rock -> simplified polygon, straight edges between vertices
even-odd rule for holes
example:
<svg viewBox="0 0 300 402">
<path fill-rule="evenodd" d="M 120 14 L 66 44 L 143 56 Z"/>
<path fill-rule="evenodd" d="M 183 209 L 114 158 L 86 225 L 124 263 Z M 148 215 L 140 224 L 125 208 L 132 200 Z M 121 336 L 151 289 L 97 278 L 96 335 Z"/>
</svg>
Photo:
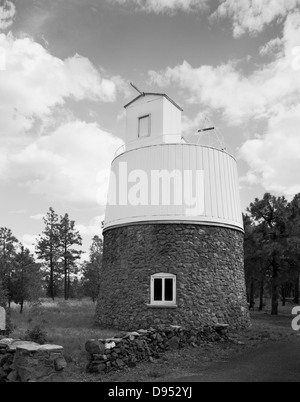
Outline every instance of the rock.
<svg viewBox="0 0 300 402">
<path fill-rule="evenodd" d="M 60 371 L 64 370 L 67 366 L 66 359 L 65 361 L 64 357 L 59 357 L 61 358 L 57 358 L 54 362 L 55 369 L 56 371 Z"/>
<path fill-rule="evenodd" d="M 5 339 L 1 339 L 0 342 L 0 348 L 5 348 L 11 344 L 12 343 L 16 341 L 15 339 L 9 338 L 3 338 Z"/>
<path fill-rule="evenodd" d="M 40 351 L 54 352 L 55 351 L 62 351 L 63 349 L 63 347 L 58 345 L 48 344 L 43 344 L 45 345 L 40 345 L 39 348 Z"/>
<path fill-rule="evenodd" d="M 112 338 L 111 341 L 115 342 L 117 344 L 122 342 L 123 340 L 123 338 Z"/>
<path fill-rule="evenodd" d="M 93 360 L 101 360 L 99 361 L 103 360 L 107 360 L 107 356 L 105 353 L 104 355 L 100 354 L 94 354 L 93 356 Z"/>
<path fill-rule="evenodd" d="M 11 364 L 13 359 L 13 358 L 11 354 L 4 354 L 6 355 L 2 355 L 2 357 L 0 359 L 0 367 L 2 367 L 8 362 L 6 361 L 11 361 Z"/>
<path fill-rule="evenodd" d="M 8 346 L 9 351 L 14 351 L 18 348 L 23 349 L 29 352 L 34 352 L 38 351 L 41 346 L 41 345 L 38 344 L 34 342 L 26 341 L 21 341 L 17 340 L 10 343 Z"/>
<path fill-rule="evenodd" d="M 85 345 L 85 347 L 86 351 L 92 355 L 95 354 L 104 354 L 105 348 L 102 342 L 101 342 L 94 340 L 88 340 Z"/>
<path fill-rule="evenodd" d="M 126 365 L 125 364 L 122 360 L 118 358 L 117 360 L 116 358 L 116 363 L 118 367 L 122 368 Z"/>
<path fill-rule="evenodd" d="M 168 340 L 168 341 L 170 348 L 174 349 L 178 349 L 179 347 L 180 341 L 179 337 L 175 336 L 174 336 Z"/>
<path fill-rule="evenodd" d="M 163 338 L 158 332 L 157 337 L 158 338 L 156 338 L 158 342 L 162 342 L 163 340 Z"/>
<path fill-rule="evenodd" d="M 101 373 L 106 370 L 106 364 L 100 364 L 97 366 L 97 370 L 100 374 Z"/>
<path fill-rule="evenodd" d="M 229 327 L 229 324 L 217 324 L 215 325 L 214 326 L 215 330 L 218 331 L 227 331 Z"/>
<path fill-rule="evenodd" d="M 12 371 L 8 374 L 7 379 L 10 382 L 16 382 L 17 378 L 17 373 L 16 371 Z"/>
<path fill-rule="evenodd" d="M 0 380 L 3 379 L 5 379 L 7 377 L 7 373 L 0 367 Z"/>
<path fill-rule="evenodd" d="M 105 343 L 104 348 L 107 349 L 111 349 L 115 347 L 116 347 L 116 343 L 112 341 L 112 342 Z"/>
</svg>

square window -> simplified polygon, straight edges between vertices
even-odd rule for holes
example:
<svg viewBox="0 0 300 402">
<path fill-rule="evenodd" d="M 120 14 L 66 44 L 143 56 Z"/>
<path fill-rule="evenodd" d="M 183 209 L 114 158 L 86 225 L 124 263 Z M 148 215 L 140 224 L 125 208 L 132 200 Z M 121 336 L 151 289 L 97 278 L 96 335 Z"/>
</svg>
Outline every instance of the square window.
<svg viewBox="0 0 300 402">
<path fill-rule="evenodd" d="M 151 305 L 162 306 L 176 306 L 176 276 L 172 274 L 165 273 L 160 273 L 151 276 Z"/>
<path fill-rule="evenodd" d="M 150 123 L 150 115 L 144 115 L 146 116 L 139 117 L 138 134 L 139 138 L 142 138 L 150 136 L 150 128 L 151 130 Z"/>
</svg>

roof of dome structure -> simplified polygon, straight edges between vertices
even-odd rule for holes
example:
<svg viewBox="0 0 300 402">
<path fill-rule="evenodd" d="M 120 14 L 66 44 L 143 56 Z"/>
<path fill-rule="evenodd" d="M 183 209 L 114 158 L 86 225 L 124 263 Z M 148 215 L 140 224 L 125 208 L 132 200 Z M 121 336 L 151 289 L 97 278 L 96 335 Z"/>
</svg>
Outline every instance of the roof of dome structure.
<svg viewBox="0 0 300 402">
<path fill-rule="evenodd" d="M 181 111 L 183 111 L 183 109 L 174 101 L 167 95 L 163 93 L 148 93 L 143 92 L 123 107 L 126 108 L 131 105 L 131 104 L 135 102 L 142 97 L 149 95 L 152 96 L 162 96 L 169 100 L 171 103 Z"/>
</svg>

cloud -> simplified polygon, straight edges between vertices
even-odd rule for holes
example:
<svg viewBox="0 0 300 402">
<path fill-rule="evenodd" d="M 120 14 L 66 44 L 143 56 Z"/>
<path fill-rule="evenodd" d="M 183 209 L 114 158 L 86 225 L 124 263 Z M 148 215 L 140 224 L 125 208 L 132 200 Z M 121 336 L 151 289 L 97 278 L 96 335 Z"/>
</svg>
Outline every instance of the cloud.
<svg viewBox="0 0 300 402">
<path fill-rule="evenodd" d="M 300 106 L 295 106 L 289 111 L 284 111 L 269 120 L 267 133 L 261 138 L 247 140 L 240 149 L 239 153 L 239 157 L 245 160 L 251 168 L 242 181 L 252 184 L 261 183 L 268 191 L 273 192 L 283 193 L 290 196 L 300 192 L 300 172 L 299 168 L 300 164 L 300 138 L 299 134 L 300 118 Z"/>
<path fill-rule="evenodd" d="M 174 13 L 178 11 L 190 12 L 205 9 L 209 1 L 207 0 L 106 0 L 112 3 L 118 3 L 124 5 L 135 6 L 136 10 L 140 10 L 146 12 L 159 14 L 166 13 Z"/>
<path fill-rule="evenodd" d="M 266 131 L 260 134 L 258 138 L 248 140 L 241 148 L 240 157 L 248 163 L 250 170 L 243 179 L 249 183 L 260 183 L 269 191 L 275 191 L 287 194 L 299 192 L 299 153 L 300 145 L 299 141 L 300 89 L 300 49 L 299 45 L 300 31 L 300 12 L 288 15 L 284 24 L 282 37 L 267 44 L 263 53 L 272 52 L 272 61 L 255 68 L 253 72 L 247 75 L 239 68 L 239 64 L 233 61 L 216 66 L 206 65 L 195 68 L 185 61 L 180 65 L 157 72 L 149 71 L 150 81 L 160 86 L 172 85 L 178 86 L 186 95 L 186 102 L 199 105 L 203 108 L 210 108 L 216 112 L 221 112 L 224 120 L 231 126 L 244 126 L 248 123 L 266 127 Z M 189 121 L 188 128 L 194 128 L 193 124 Z M 199 123 L 196 117 L 194 122 Z"/>
<path fill-rule="evenodd" d="M 168 68 L 164 71 L 157 73 L 153 71 L 149 72 L 151 82 L 159 86 L 177 84 L 181 89 L 185 90 L 187 95 L 186 102 L 193 104 L 200 104 L 205 107 L 209 107 L 215 110 L 222 110 L 225 119 L 232 125 L 240 125 L 248 115 L 260 115 L 265 112 L 266 100 L 266 96 L 261 90 L 257 83 L 254 88 L 252 81 L 263 81 L 264 77 L 254 77 L 250 80 L 243 76 L 235 67 L 232 63 L 224 64 L 216 67 L 205 65 L 195 68 L 185 61 L 181 64 L 173 68 Z"/>
<path fill-rule="evenodd" d="M 0 136 L 19 134 L 30 130 L 33 126 L 36 119 L 43 119 L 50 115 L 55 107 L 65 105 L 67 99 L 78 101 L 89 99 L 95 101 L 111 102 L 115 100 L 117 90 L 115 80 L 121 81 L 119 76 L 113 80 L 103 77 L 87 58 L 77 55 L 63 60 L 53 56 L 41 45 L 28 38 L 16 39 L 11 35 L 0 34 L 0 46 L 5 52 L 5 68 L 0 75 Z"/>
<path fill-rule="evenodd" d="M 6 29 L 12 25 L 14 17 L 16 13 L 16 8 L 14 4 L 10 1 L 4 1 L 4 3 L 2 6 L 0 3 L 0 31 Z"/>
<path fill-rule="evenodd" d="M 185 61 L 180 65 L 159 72 L 149 71 L 150 81 L 159 86 L 164 86 L 173 84 L 177 85 L 187 93 L 186 102 L 199 104 L 217 110 L 221 110 L 226 121 L 232 125 L 241 125 L 251 118 L 259 119 L 270 117 L 283 109 L 289 110 L 292 104 L 297 104 L 300 100 L 300 61 L 297 69 L 297 57 L 300 58 L 295 52 L 300 36 L 300 12 L 289 15 L 286 21 L 283 36 L 281 40 L 283 48 L 276 55 L 275 60 L 258 68 L 251 74 L 247 76 L 238 68 L 238 64 L 232 61 L 217 66 L 205 65 L 195 68 Z"/>
<path fill-rule="evenodd" d="M 95 123 L 87 123 L 78 120 L 61 125 L 53 133 L 38 138 L 20 151 L 9 156 L 6 168 L 6 178 L 15 180 L 22 186 L 29 189 L 31 193 L 44 195 L 53 201 L 61 201 L 81 207 L 94 207 L 98 206 L 99 193 L 103 185 L 104 190 L 107 183 L 99 183 L 98 177 L 101 172 L 109 170 L 111 161 L 117 148 L 122 144 L 121 140 L 104 131 Z"/>
<path fill-rule="evenodd" d="M 278 54 L 280 50 L 282 50 L 284 44 L 282 38 L 277 37 L 277 38 L 271 40 L 261 47 L 259 50 L 260 55 L 263 56 L 269 55 Z"/>
<path fill-rule="evenodd" d="M 102 236 L 102 222 L 104 219 L 104 213 L 103 215 L 97 216 L 91 219 L 88 225 L 80 224 L 76 224 L 76 230 L 78 230 L 79 231 L 81 235 L 93 237 L 94 235 Z"/>
<path fill-rule="evenodd" d="M 101 192 L 101 186 L 105 187 L 105 183 L 97 183 L 97 177 L 102 170 L 109 169 L 115 151 L 123 142 L 102 129 L 97 123 L 88 123 L 77 119 L 67 106 L 67 100 L 83 101 L 114 102 L 117 92 L 126 92 L 124 81 L 120 76 L 107 77 L 102 69 L 97 70 L 87 58 L 76 55 L 63 60 L 52 55 L 41 45 L 29 38 L 17 39 L 10 34 L 0 34 L 0 46 L 6 50 L 6 69 L 0 72 L 0 180 L 12 181 L 28 189 L 31 193 L 43 195 L 49 199 L 73 204 L 77 206 L 97 206 L 97 198 Z"/>
<path fill-rule="evenodd" d="M 38 237 L 37 235 L 27 234 L 23 234 L 19 239 L 21 243 L 22 243 L 25 248 L 29 249 L 29 250 L 31 254 L 35 254 L 35 247 L 36 241 Z"/>
<path fill-rule="evenodd" d="M 30 219 L 37 220 L 42 220 L 45 216 L 45 214 L 39 213 L 38 214 L 30 216 Z"/>
<path fill-rule="evenodd" d="M 281 22 L 291 12 L 300 7 L 300 0 L 238 0 L 240 1 L 232 0 L 221 0 L 221 3 L 216 11 L 211 16 L 211 20 L 227 18 L 231 18 L 233 25 L 233 33 L 234 37 L 239 37 L 245 33 L 256 34 L 262 31 L 265 27 L 273 22 Z"/>
</svg>

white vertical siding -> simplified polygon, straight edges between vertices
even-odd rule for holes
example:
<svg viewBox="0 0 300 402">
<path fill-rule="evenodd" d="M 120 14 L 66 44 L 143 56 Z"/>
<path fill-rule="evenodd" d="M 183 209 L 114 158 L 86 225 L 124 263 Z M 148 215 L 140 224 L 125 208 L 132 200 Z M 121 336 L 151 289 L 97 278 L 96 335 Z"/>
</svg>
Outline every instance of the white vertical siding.
<svg viewBox="0 0 300 402">
<path fill-rule="evenodd" d="M 112 172 L 118 177 L 120 163 L 127 163 L 128 176 L 133 169 L 140 169 L 145 172 L 149 180 L 148 186 L 149 200 L 148 205 L 123 206 L 115 205 L 107 205 L 104 228 L 117 225 L 137 222 L 156 221 L 181 221 L 196 222 L 205 224 L 231 226 L 243 230 L 242 216 L 240 206 L 236 160 L 226 152 L 213 148 L 190 144 L 160 144 L 140 148 L 129 151 L 115 158 L 112 164 Z M 151 170 L 161 171 L 166 170 L 170 172 L 177 171 L 181 172 L 184 179 L 184 171 L 192 171 L 189 180 L 190 184 L 196 179 L 196 170 L 204 172 L 204 194 L 198 191 L 197 206 L 191 210 L 186 204 L 190 205 L 195 194 L 195 186 L 191 186 L 189 191 L 183 178 L 179 184 L 182 188 L 184 202 L 180 205 L 175 205 L 173 195 L 173 181 L 169 190 L 165 187 L 162 191 L 171 191 L 171 205 L 163 205 L 160 198 L 159 205 L 151 205 Z M 201 197 L 204 197 L 204 209 L 201 208 Z M 128 189 L 133 185 L 129 182 Z"/>
</svg>

